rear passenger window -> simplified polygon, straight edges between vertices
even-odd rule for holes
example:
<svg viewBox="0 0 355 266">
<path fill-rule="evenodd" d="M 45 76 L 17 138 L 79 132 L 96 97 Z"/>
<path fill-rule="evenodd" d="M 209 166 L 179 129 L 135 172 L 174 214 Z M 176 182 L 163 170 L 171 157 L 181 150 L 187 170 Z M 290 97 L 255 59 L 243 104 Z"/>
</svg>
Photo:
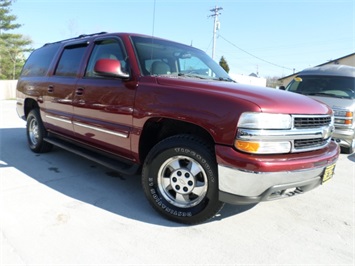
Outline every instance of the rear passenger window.
<svg viewBox="0 0 355 266">
<path fill-rule="evenodd" d="M 80 65 L 84 55 L 86 48 L 86 43 L 85 45 L 65 47 L 65 48 L 62 54 L 55 72 L 56 77 L 57 76 L 64 76 L 75 77 L 79 70 Z"/>
<path fill-rule="evenodd" d="M 30 56 L 27 60 L 22 70 L 21 76 L 26 77 L 36 77 L 45 76 L 53 59 L 54 59 L 55 55 L 58 50 L 59 46 L 58 44 L 50 44 L 52 45 L 47 45 L 32 52 Z"/>
</svg>

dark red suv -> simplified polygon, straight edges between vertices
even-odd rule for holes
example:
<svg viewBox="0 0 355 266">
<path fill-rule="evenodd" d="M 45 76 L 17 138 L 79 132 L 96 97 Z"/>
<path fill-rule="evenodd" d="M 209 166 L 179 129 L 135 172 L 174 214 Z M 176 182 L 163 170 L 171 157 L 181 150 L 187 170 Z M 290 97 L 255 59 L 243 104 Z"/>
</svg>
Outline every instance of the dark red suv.
<svg viewBox="0 0 355 266">
<path fill-rule="evenodd" d="M 214 216 L 221 208 L 224 202 L 236 204 L 248 204 L 296 195 L 312 189 L 326 181 L 332 176 L 339 151 L 338 145 L 331 140 L 334 121 L 332 110 L 325 105 L 305 96 L 269 88 L 248 86 L 235 83 L 222 68 L 203 52 L 193 47 L 149 36 L 125 33 L 98 33 L 47 44 L 33 52 L 24 66 L 17 88 L 17 109 L 19 116 L 27 121 L 27 136 L 30 149 L 37 153 L 49 151 L 54 144 L 127 174 L 141 173 L 143 189 L 150 203 L 160 214 L 174 221 L 190 224 L 199 223 Z"/>
</svg>

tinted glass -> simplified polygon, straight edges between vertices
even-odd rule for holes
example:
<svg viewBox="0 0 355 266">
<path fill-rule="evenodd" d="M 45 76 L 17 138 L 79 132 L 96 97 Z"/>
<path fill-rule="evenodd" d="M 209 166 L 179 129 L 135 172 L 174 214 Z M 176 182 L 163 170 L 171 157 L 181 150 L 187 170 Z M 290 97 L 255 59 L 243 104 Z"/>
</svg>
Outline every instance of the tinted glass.
<svg viewBox="0 0 355 266">
<path fill-rule="evenodd" d="M 204 52 L 198 49 L 185 45 L 169 41 L 135 36 L 132 39 L 138 58 L 140 65 L 141 71 L 143 75 L 174 75 L 204 79 L 208 79 L 231 80 L 227 73 L 213 60 Z"/>
<path fill-rule="evenodd" d="M 126 56 L 122 47 L 121 43 L 117 40 L 113 39 L 108 39 L 110 40 L 104 40 L 96 42 L 93 50 L 89 60 L 85 75 L 87 77 L 102 77 L 95 73 L 94 71 L 94 67 L 96 62 L 100 59 L 111 59 L 120 61 L 122 71 L 128 73 L 128 68 L 126 60 Z"/>
<path fill-rule="evenodd" d="M 66 47 L 63 52 L 60 59 L 57 67 L 55 73 L 55 75 L 60 76 L 70 76 L 74 77 L 78 73 L 80 65 L 84 55 L 86 47 L 86 45 L 84 46 L 76 46 Z"/>
<path fill-rule="evenodd" d="M 348 98 L 352 99 L 355 98 L 355 79 L 349 77 L 327 76 L 298 76 L 291 82 L 287 88 L 287 90 L 298 93 L 306 95 L 335 97 L 336 98 Z"/>
<path fill-rule="evenodd" d="M 24 66 L 22 71 L 21 76 L 27 77 L 40 76 L 45 76 L 55 55 L 58 50 L 59 44 L 55 44 L 51 45 L 48 45 L 34 51 L 32 53 L 26 62 Z"/>
</svg>

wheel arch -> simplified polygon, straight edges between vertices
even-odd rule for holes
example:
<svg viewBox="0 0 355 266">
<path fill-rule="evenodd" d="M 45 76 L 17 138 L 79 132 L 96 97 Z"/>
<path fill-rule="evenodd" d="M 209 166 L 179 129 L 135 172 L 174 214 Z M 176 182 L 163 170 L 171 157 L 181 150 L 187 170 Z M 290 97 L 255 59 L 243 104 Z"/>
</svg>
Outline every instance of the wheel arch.
<svg viewBox="0 0 355 266">
<path fill-rule="evenodd" d="M 166 118 L 150 118 L 145 124 L 142 130 L 139 145 L 139 149 L 140 161 L 143 163 L 147 155 L 154 145 L 164 139 L 175 135 L 186 134 L 192 135 L 199 138 L 203 141 L 214 151 L 214 146 L 215 142 L 213 138 L 209 132 L 205 129 L 195 124 L 179 120 L 170 119 Z"/>
<path fill-rule="evenodd" d="M 25 117 L 26 119 L 31 110 L 35 109 L 39 109 L 39 105 L 38 104 L 35 100 L 31 98 L 27 98 L 26 100 L 25 98 L 24 105 L 24 111 Z"/>
</svg>

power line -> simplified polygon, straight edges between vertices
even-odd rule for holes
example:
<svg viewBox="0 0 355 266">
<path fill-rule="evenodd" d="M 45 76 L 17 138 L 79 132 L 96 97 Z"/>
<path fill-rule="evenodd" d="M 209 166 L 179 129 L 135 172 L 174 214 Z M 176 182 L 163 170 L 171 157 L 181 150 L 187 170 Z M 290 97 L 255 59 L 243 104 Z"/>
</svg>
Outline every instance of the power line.
<svg viewBox="0 0 355 266">
<path fill-rule="evenodd" d="M 259 57 L 253 54 L 252 54 L 241 48 L 236 45 L 219 34 L 219 37 L 222 38 L 222 39 L 236 48 L 249 55 L 259 60 L 274 66 L 285 69 L 289 70 L 294 71 L 294 69 L 279 65 L 266 60 Z"/>
</svg>

